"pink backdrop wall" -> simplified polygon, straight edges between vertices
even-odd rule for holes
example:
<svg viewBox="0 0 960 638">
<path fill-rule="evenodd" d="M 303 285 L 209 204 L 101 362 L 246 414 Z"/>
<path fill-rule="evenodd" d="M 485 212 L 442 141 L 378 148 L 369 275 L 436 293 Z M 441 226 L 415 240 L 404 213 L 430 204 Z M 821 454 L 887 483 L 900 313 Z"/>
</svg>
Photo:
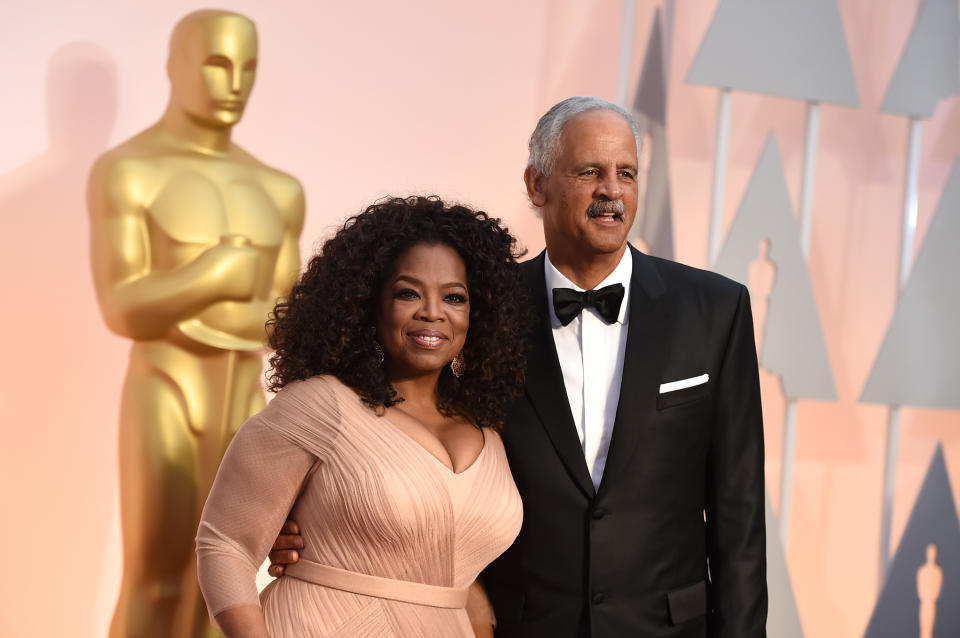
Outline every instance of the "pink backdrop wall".
<svg viewBox="0 0 960 638">
<path fill-rule="evenodd" d="M 158 3 L 106 1 L 91 4 L 38 0 L 0 6 L 0 82 L 4 96 L 0 132 L 1 334 L 6 335 L 6 363 L 0 367 L 0 542 L 8 559 L 0 583 L 0 636 L 102 636 L 112 611 L 120 574 L 116 457 L 117 406 L 128 343 L 109 334 L 98 317 L 89 272 L 83 180 L 94 156 L 157 120 L 166 102 L 165 56 L 170 29 L 179 17 L 206 4 L 181 0 Z M 249 0 L 226 5 L 255 19 L 262 43 L 255 94 L 234 138 L 257 156 L 300 177 L 307 192 L 308 210 L 302 245 L 304 255 L 343 218 L 384 193 L 433 193 L 471 203 L 502 217 L 533 252 L 542 249 L 539 222 L 525 201 L 522 180 L 527 137 L 540 114 L 558 100 L 576 93 L 616 99 L 622 5 L 603 1 L 339 3 L 279 2 L 270 6 Z M 801 402 L 788 562 L 806 636 L 847 638 L 863 635 L 876 595 L 886 409 L 856 402 L 894 309 L 907 124 L 904 118 L 879 113 L 879 103 L 910 30 L 917 2 L 839 1 L 860 95 L 860 108 L 822 107 L 810 271 L 839 395 L 837 402 Z M 683 82 L 717 1 L 677 2 L 673 36 L 668 122 L 677 260 L 705 266 L 717 91 Z M 799 193 L 805 107 L 796 101 L 735 93 L 725 211 L 730 223 L 769 129 L 777 132 L 794 206 Z M 960 482 L 960 413 L 905 408 L 894 509 L 894 546 L 901 534 L 935 444 L 943 441 L 956 496 Z M 945 100 L 922 129 L 918 242 L 920 246 L 952 162 L 960 150 L 960 98 Z M 769 487 L 777 506 L 783 406 L 776 378 L 763 378 Z M 638 1 L 632 82 L 638 74 L 657 1 Z"/>
</svg>

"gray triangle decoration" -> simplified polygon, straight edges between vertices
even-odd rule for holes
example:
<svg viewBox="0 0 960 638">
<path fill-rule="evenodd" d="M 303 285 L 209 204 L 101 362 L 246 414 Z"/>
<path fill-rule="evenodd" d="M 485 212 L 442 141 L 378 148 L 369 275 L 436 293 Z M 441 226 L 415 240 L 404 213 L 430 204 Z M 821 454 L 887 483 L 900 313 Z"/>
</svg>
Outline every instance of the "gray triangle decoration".
<svg viewBox="0 0 960 638">
<path fill-rule="evenodd" d="M 666 124 L 667 98 L 666 65 L 661 11 L 659 7 L 655 12 L 653 22 L 648 40 L 642 69 L 632 108 L 635 114 L 639 114 L 655 123 Z"/>
<path fill-rule="evenodd" d="M 836 399 L 836 391 L 811 283 L 802 253 L 799 234 L 785 179 L 775 135 L 770 133 L 713 269 L 748 286 L 750 264 L 757 258 L 759 243 L 765 239 L 769 241 L 769 259 L 776 264 L 776 275 L 770 295 L 762 348 L 759 354 L 760 365 L 781 377 L 787 399 Z"/>
<path fill-rule="evenodd" d="M 960 410 L 960 284 L 958 278 L 960 263 L 960 158 L 954 162 L 950 175 L 891 322 L 860 399 L 866 402 Z"/>
<path fill-rule="evenodd" d="M 652 254 L 672 260 L 674 254 L 666 128 L 667 88 L 661 18 L 660 9 L 656 10 L 649 38 L 643 66 L 632 110 L 641 127 L 650 136 L 648 141 L 651 145 L 643 214 L 639 222 L 631 231 L 631 239 L 638 236 L 642 238 Z"/>
<path fill-rule="evenodd" d="M 876 604 L 865 633 L 865 638 L 900 638 L 920 635 L 921 597 L 932 602 L 935 609 L 935 621 L 933 625 L 933 638 L 955 638 L 960 635 L 960 560 L 960 525 L 950 484 L 942 447 L 938 445 L 893 560 L 882 592 Z M 936 548 L 933 561 L 942 573 L 942 581 L 939 586 L 929 584 L 929 576 L 920 572 L 930 563 L 929 548 L 933 544 Z"/>
<path fill-rule="evenodd" d="M 940 163 L 945 163 L 954 159 L 960 151 L 960 137 L 951 135 L 945 135 L 941 134 L 930 140 L 931 152 L 932 159 Z M 945 116 L 941 121 L 941 130 L 946 131 L 955 131 L 960 130 L 960 100 L 950 100 L 949 109 Z"/>
<path fill-rule="evenodd" d="M 841 17 L 835 0 L 721 0 L 687 77 L 689 83 L 858 107 L 859 101 L 852 66 Z"/>
<path fill-rule="evenodd" d="M 780 542 L 779 524 L 773 512 L 768 493 L 766 495 L 766 543 L 768 599 L 767 636 L 771 638 L 804 638 L 795 596 L 788 571 L 784 550 Z"/>
<path fill-rule="evenodd" d="M 676 0 L 664 0 L 663 5 L 663 44 L 662 49 L 664 57 L 664 73 L 665 77 L 669 78 L 671 69 L 675 18 L 676 11 L 675 4 Z"/>
<path fill-rule="evenodd" d="M 957 0 L 926 0 L 919 10 L 912 30 L 884 98 L 881 110 L 926 119 L 932 115 L 939 101 L 957 93 L 960 80 L 960 25 Z"/>
</svg>

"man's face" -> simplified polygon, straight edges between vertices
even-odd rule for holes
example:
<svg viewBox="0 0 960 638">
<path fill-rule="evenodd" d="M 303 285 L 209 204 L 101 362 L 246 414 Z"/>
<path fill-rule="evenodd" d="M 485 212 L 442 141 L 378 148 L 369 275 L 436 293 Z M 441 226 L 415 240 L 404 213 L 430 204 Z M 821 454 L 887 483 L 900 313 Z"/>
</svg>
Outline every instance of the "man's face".
<svg viewBox="0 0 960 638">
<path fill-rule="evenodd" d="M 636 215 L 638 196 L 638 175 L 636 142 L 631 127 L 624 117 L 613 111 L 597 109 L 579 114 L 567 121 L 563 128 L 560 139 L 560 150 L 550 177 L 543 177 L 530 168 L 525 175 L 531 202 L 542 209 L 546 245 L 553 261 L 570 263 L 587 262 L 601 254 L 622 253 L 625 249 L 628 233 Z"/>
<path fill-rule="evenodd" d="M 194 26 L 183 40 L 179 51 L 171 51 L 169 70 L 172 87 L 172 100 L 194 120 L 206 125 L 220 128 L 232 126 L 240 120 L 254 83 L 257 60 L 257 37 L 253 24 L 240 16 L 224 16 L 204 21 Z"/>
</svg>

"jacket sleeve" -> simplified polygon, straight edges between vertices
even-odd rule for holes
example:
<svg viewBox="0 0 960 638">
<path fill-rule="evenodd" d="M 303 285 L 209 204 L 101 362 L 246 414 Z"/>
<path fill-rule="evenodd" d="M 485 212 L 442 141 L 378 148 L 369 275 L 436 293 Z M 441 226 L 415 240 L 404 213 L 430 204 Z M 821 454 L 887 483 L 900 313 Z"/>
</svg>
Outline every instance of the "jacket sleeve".
<svg viewBox="0 0 960 638">
<path fill-rule="evenodd" d="M 745 287 L 741 286 L 719 372 L 716 407 L 706 473 L 706 527 L 711 599 L 711 611 L 708 621 L 710 638 L 763 638 L 766 634 L 767 605 L 763 426 L 759 385 L 758 366 L 749 296 Z"/>
</svg>

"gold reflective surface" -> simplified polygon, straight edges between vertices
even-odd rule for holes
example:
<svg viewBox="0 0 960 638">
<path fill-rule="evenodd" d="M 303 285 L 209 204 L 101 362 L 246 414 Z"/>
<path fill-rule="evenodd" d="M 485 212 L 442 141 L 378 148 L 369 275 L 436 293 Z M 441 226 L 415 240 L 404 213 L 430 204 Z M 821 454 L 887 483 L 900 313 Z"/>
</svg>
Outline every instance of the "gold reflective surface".
<svg viewBox="0 0 960 638">
<path fill-rule="evenodd" d="M 304 214 L 303 190 L 295 178 L 266 166 L 231 142 L 231 127 L 240 120 L 255 80 L 258 44 L 254 24 L 245 17 L 221 11 L 199 11 L 182 18 L 173 31 L 167 70 L 172 85 L 169 105 L 159 122 L 98 158 L 91 172 L 88 188 L 93 273 L 102 314 L 111 331 L 133 340 L 121 404 L 119 446 L 124 568 L 120 596 L 110 631 L 111 637 L 216 636 L 197 586 L 194 541 L 200 513 L 227 444 L 243 420 L 264 406 L 261 378 L 266 319 L 277 298 L 287 293 L 299 270 L 298 241 Z"/>
</svg>

